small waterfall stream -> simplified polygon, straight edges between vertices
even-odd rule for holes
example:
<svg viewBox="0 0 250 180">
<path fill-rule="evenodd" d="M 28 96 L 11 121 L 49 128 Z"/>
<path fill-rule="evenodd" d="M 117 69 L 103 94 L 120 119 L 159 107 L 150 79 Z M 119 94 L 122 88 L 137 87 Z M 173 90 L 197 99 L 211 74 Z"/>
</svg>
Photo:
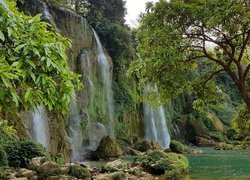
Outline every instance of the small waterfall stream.
<svg viewBox="0 0 250 180">
<path fill-rule="evenodd" d="M 41 144 L 48 149 L 49 147 L 49 129 L 48 120 L 48 116 L 46 108 L 42 106 L 38 106 L 36 110 L 30 114 L 32 115 L 33 131 L 34 137 L 33 137 L 35 141 Z"/>
<path fill-rule="evenodd" d="M 166 122 L 165 111 L 164 113 L 164 109 L 161 105 L 159 108 L 154 108 L 153 105 L 150 104 L 150 102 L 144 102 L 143 106 L 144 114 L 144 119 L 145 133 L 145 137 L 143 137 L 147 140 L 150 140 L 158 142 L 163 148 L 169 148 L 170 142 L 170 137 L 167 126 Z M 146 87 L 144 91 L 144 93 L 148 93 L 152 88 L 148 87 Z"/>
</svg>

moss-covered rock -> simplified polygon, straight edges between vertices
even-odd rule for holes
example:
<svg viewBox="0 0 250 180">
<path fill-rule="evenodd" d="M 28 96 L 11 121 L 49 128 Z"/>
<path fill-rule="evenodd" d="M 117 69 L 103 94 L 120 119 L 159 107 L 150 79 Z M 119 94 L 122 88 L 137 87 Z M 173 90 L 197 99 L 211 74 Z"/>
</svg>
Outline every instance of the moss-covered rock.
<svg viewBox="0 0 250 180">
<path fill-rule="evenodd" d="M 170 143 L 170 150 L 171 148 L 172 152 L 181 153 L 185 153 L 189 152 L 189 151 L 188 147 L 181 143 L 181 142 L 174 140 L 173 139 Z"/>
<path fill-rule="evenodd" d="M 157 142 L 153 141 L 143 140 L 143 141 L 135 145 L 135 149 L 136 149 L 142 152 L 145 152 L 149 150 L 163 150 L 162 148 Z"/>
<path fill-rule="evenodd" d="M 121 156 L 122 155 L 122 151 L 121 149 L 114 139 L 109 136 L 104 136 L 106 137 L 103 137 L 97 149 L 97 150 L 92 153 L 94 159 L 102 159 L 117 158 Z"/>
<path fill-rule="evenodd" d="M 119 171 L 114 173 L 113 173 L 111 177 L 111 180 L 125 180 L 126 175 L 123 171 Z"/>
<path fill-rule="evenodd" d="M 142 168 L 143 167 L 149 172 L 153 174 L 159 174 L 157 175 L 165 174 L 167 178 L 178 177 L 180 176 L 187 171 L 188 166 L 188 162 L 187 158 L 179 154 L 171 153 L 165 153 L 162 151 L 156 150 L 154 151 L 150 151 L 142 155 L 136 157 L 135 159 L 135 163 L 137 164 L 141 164 Z"/>
<path fill-rule="evenodd" d="M 142 171 L 140 167 L 133 167 L 128 169 L 128 173 L 133 175 L 138 176 L 142 173 Z"/>
<path fill-rule="evenodd" d="M 75 177 L 79 179 L 90 179 L 91 175 L 89 171 L 86 167 L 83 167 L 79 165 L 72 165 L 71 167 L 70 165 L 69 172 L 68 174 Z"/>
<path fill-rule="evenodd" d="M 117 159 L 117 160 L 110 162 L 108 162 L 105 166 L 104 165 L 102 169 L 104 170 L 102 171 L 108 172 L 123 171 L 127 169 L 128 167 L 128 163 L 120 159 Z"/>
</svg>

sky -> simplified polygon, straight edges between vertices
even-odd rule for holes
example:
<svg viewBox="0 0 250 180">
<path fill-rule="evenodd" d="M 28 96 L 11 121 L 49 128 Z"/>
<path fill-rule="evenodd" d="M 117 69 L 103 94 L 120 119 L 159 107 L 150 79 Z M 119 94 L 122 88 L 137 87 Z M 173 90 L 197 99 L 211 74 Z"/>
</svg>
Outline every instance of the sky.
<svg viewBox="0 0 250 180">
<path fill-rule="evenodd" d="M 127 14 L 125 18 L 126 22 L 130 27 L 134 27 L 138 26 L 138 21 L 137 21 L 139 17 L 139 15 L 140 13 L 145 11 L 145 3 L 149 1 L 155 2 L 159 0 L 126 0 L 127 2 L 126 1 Z"/>
</svg>

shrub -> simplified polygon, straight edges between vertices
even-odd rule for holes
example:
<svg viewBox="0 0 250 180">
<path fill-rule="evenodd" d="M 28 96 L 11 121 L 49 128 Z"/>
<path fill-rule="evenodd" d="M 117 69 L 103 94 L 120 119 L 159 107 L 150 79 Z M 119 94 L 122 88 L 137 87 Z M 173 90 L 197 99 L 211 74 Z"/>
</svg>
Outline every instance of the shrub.
<svg viewBox="0 0 250 180">
<path fill-rule="evenodd" d="M 0 167 L 3 167 L 8 165 L 8 158 L 7 154 L 2 146 L 0 144 Z"/>
<path fill-rule="evenodd" d="M 188 152 L 188 148 L 180 142 L 175 140 L 172 140 L 170 144 L 170 150 L 171 148 L 172 152 L 181 153 Z"/>
<path fill-rule="evenodd" d="M 27 167 L 28 164 L 32 158 L 45 155 L 45 149 L 40 145 L 30 140 L 24 140 L 20 141 L 13 141 L 9 143 L 3 145 L 3 146 L 5 150 L 8 155 L 9 166 L 16 168 L 23 167 L 23 168 Z"/>
</svg>

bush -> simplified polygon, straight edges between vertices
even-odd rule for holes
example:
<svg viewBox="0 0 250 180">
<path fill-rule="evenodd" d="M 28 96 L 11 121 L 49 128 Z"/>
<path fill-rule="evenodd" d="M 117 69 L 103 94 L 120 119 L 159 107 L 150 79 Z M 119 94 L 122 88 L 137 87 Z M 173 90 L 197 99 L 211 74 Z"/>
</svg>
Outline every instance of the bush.
<svg viewBox="0 0 250 180">
<path fill-rule="evenodd" d="M 170 144 L 170 150 L 171 148 L 172 152 L 181 153 L 188 152 L 189 151 L 187 147 L 180 142 L 175 140 L 172 140 Z"/>
<path fill-rule="evenodd" d="M 32 158 L 45 155 L 45 149 L 40 145 L 30 140 L 23 140 L 21 141 L 13 141 L 3 145 L 3 146 L 5 150 L 8 155 L 9 166 L 16 168 L 21 168 L 19 167 L 26 168 Z"/>
<path fill-rule="evenodd" d="M 7 154 L 2 146 L 0 144 L 0 167 L 3 167 L 8 165 L 8 158 Z"/>
<path fill-rule="evenodd" d="M 239 111 L 236 117 L 233 121 L 233 127 L 236 131 L 237 132 L 239 137 L 246 137 L 250 135 L 250 114 L 247 109 L 246 106 L 243 106 Z"/>
</svg>

